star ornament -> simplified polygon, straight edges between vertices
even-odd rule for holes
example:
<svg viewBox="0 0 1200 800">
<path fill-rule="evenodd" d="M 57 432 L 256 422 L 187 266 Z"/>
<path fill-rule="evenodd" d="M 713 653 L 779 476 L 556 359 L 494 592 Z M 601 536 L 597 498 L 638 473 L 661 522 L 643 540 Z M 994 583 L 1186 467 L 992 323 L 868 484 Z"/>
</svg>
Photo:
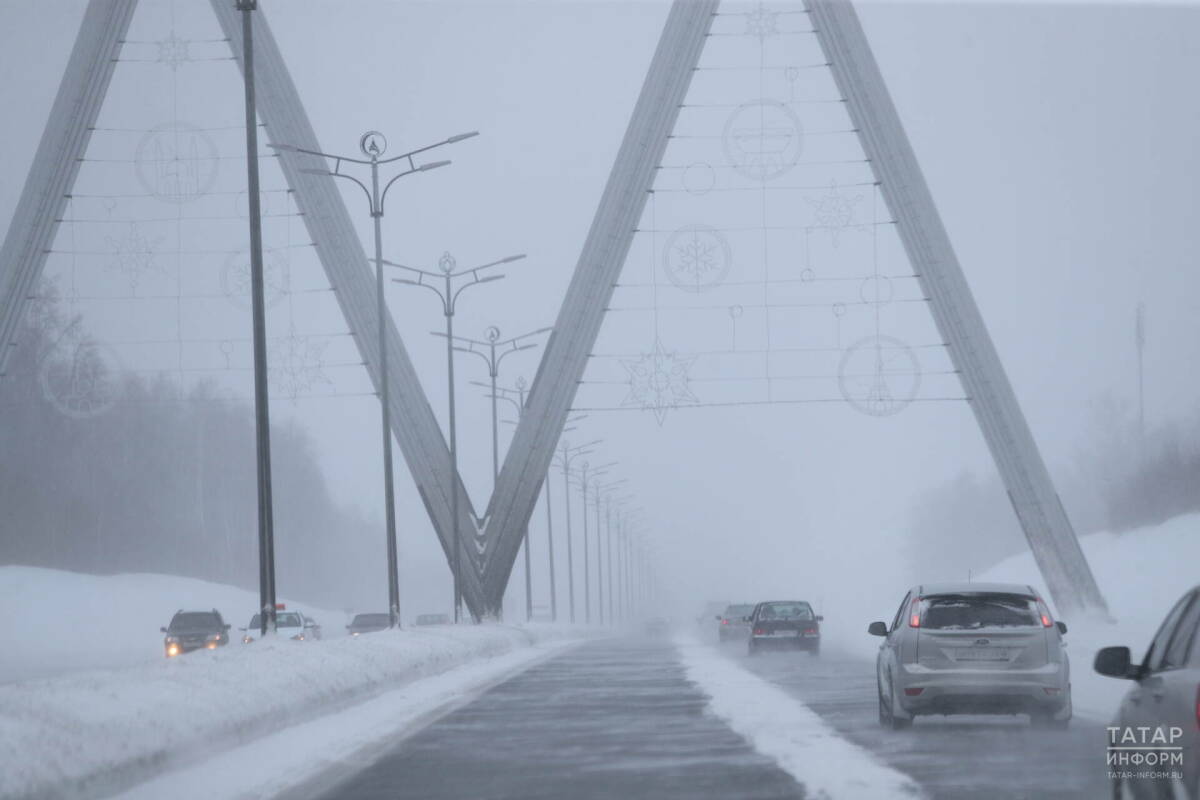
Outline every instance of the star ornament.
<svg viewBox="0 0 1200 800">
<path fill-rule="evenodd" d="M 778 12 L 767 9 L 760 3 L 755 9 L 746 13 L 746 34 L 757 37 L 762 40 L 779 34 L 778 19 Z"/>
<path fill-rule="evenodd" d="M 329 342 L 312 337 L 292 334 L 273 342 L 268 355 L 268 381 L 279 391 L 294 400 L 320 385 L 333 385 L 324 371 L 324 351 Z"/>
<path fill-rule="evenodd" d="M 664 350 L 660 340 L 656 340 L 653 351 L 631 360 L 621 362 L 629 377 L 629 393 L 621 404 L 625 406 L 637 406 L 654 412 L 659 425 L 663 424 L 667 411 L 686 404 L 699 403 L 698 399 L 689 388 L 689 371 L 695 360 L 695 356 L 684 356 Z"/>
<path fill-rule="evenodd" d="M 818 227 L 830 232 L 834 246 L 838 244 L 839 232 L 854 226 L 856 206 L 862 201 L 864 195 L 860 194 L 851 197 L 841 192 L 834 181 L 826 193 L 818 199 L 807 198 L 807 202 L 813 207 L 813 215 Z"/>
<path fill-rule="evenodd" d="M 105 237 L 112 257 L 108 265 L 110 269 L 124 274 L 129 280 L 132 289 L 136 289 L 142 276 L 150 272 L 163 272 L 163 268 L 156 263 L 156 249 L 162 237 L 152 240 L 143 235 L 135 222 L 130 222 L 127 233 L 120 239 Z"/>
<path fill-rule="evenodd" d="M 155 42 L 158 48 L 157 62 L 164 64 L 175 72 L 181 65 L 191 60 L 189 50 L 189 41 L 178 38 L 172 29 L 167 38 Z"/>
</svg>

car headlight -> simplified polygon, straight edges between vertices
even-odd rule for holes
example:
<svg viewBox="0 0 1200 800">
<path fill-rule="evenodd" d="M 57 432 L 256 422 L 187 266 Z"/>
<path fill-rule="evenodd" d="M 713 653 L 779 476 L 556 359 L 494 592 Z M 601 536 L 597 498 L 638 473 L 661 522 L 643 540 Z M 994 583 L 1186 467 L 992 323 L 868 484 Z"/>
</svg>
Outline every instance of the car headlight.
<svg viewBox="0 0 1200 800">
<path fill-rule="evenodd" d="M 206 637 L 206 641 L 211 642 L 218 642 L 221 638 L 221 634 L 210 634 Z"/>
<path fill-rule="evenodd" d="M 302 633 L 292 636 L 291 639 L 297 641 L 304 641 L 306 636 Z"/>
<path fill-rule="evenodd" d="M 167 644 L 178 644 L 179 640 L 177 636 L 168 635 L 165 640 Z"/>
<path fill-rule="evenodd" d="M 242 637 L 243 644 L 244 643 L 250 643 L 254 641 L 253 637 L 247 634 Z"/>
</svg>

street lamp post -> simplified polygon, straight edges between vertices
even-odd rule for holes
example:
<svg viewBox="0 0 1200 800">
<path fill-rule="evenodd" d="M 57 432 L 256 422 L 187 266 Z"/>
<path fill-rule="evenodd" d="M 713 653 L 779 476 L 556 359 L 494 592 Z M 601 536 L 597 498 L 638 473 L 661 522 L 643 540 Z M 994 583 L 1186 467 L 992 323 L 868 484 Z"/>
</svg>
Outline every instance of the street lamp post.
<svg viewBox="0 0 1200 800">
<path fill-rule="evenodd" d="M 601 515 L 602 493 L 607 493 L 613 488 L 626 482 L 625 478 L 602 485 L 598 483 L 594 484 L 594 502 L 596 514 L 596 562 L 597 566 L 598 616 L 600 624 L 604 624 L 605 616 L 605 574 L 603 552 Z M 611 507 L 611 495 L 608 495 L 608 506 Z M 608 590 L 611 598 L 611 583 Z M 610 611 L 609 618 L 610 625 L 612 621 Z"/>
<path fill-rule="evenodd" d="M 566 518 L 567 564 L 568 581 L 569 615 L 571 623 L 576 623 L 576 612 L 573 563 L 573 539 L 571 523 L 571 487 L 570 483 L 571 463 L 575 457 L 589 454 L 593 446 L 599 443 L 599 439 L 583 445 L 572 447 L 565 440 L 561 446 L 559 459 L 563 470 L 564 488 L 564 497 Z M 586 524 L 586 506 L 584 512 Z"/>
<path fill-rule="evenodd" d="M 276 149 L 307 154 L 333 160 L 333 169 L 306 169 L 301 171 L 316 174 L 325 174 L 352 181 L 362 189 L 367 197 L 373 222 L 376 276 L 377 328 L 379 356 L 381 415 L 388 572 L 390 627 L 399 625 L 399 585 L 393 477 L 392 434 L 390 422 L 390 395 L 386 327 L 386 308 L 384 295 L 381 221 L 384 214 L 387 193 L 400 178 L 449 165 L 447 160 L 417 164 L 414 157 L 430 150 L 477 136 L 477 131 L 453 136 L 439 142 L 388 158 L 382 158 L 387 148 L 387 139 L 377 131 L 369 131 L 360 137 L 359 145 L 363 158 L 355 158 L 299 148 L 291 145 L 274 145 Z M 379 171 L 380 166 L 396 162 L 406 162 L 403 169 L 391 177 L 381 190 Z M 370 173 L 370 187 L 354 176 L 342 171 L 345 165 L 368 165 Z"/>
<path fill-rule="evenodd" d="M 461 581 L 461 533 L 459 521 L 459 486 L 454 369 L 455 336 L 453 330 L 453 321 L 459 295 L 469 287 L 502 279 L 504 275 L 480 276 L 480 271 L 526 258 L 524 254 L 510 256 L 475 267 L 459 269 L 453 256 L 446 251 L 439 260 L 439 272 L 428 271 L 385 260 L 381 263 L 413 273 L 415 278 L 392 278 L 393 282 L 426 288 L 437 294 L 442 303 L 446 326 L 449 423 L 449 445 L 451 464 L 451 503 L 453 555 L 452 562 L 454 589 L 454 619 L 457 624 L 461 619 L 462 590 Z M 469 279 L 455 289 L 455 280 L 469 276 Z"/>
<path fill-rule="evenodd" d="M 259 546 L 260 636 L 276 629 L 276 600 L 270 447 L 269 392 L 267 380 L 265 312 L 258 147 L 253 40 L 253 13 L 257 8 L 257 0 L 236 0 L 236 9 L 242 12 L 243 36 L 243 66 L 247 155 L 249 235 L 250 239 L 252 327 L 254 376 L 258 529 Z"/>
</svg>

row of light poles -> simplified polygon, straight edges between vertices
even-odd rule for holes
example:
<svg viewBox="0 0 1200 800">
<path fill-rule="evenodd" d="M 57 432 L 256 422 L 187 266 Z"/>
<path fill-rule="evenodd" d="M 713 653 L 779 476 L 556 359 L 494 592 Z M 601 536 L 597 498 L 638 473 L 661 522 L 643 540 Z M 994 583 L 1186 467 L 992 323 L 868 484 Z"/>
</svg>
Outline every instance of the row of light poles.
<svg viewBox="0 0 1200 800">
<path fill-rule="evenodd" d="M 498 328 L 488 328 L 485 342 L 454 335 L 453 322 L 459 295 L 469 287 L 505 277 L 485 271 L 523 259 L 524 253 L 463 270 L 448 252 L 441 256 L 438 273 L 384 260 L 381 225 L 388 193 L 400 178 L 450 165 L 450 160 L 417 162 L 419 155 L 478 136 L 478 131 L 464 133 L 387 158 L 387 138 L 379 131 L 367 131 L 359 139 L 360 157 L 338 155 L 286 144 L 271 144 L 274 149 L 313 156 L 333 163 L 322 169 L 307 168 L 300 171 L 350 180 L 364 191 L 373 223 L 386 536 L 389 622 L 392 628 L 400 624 L 398 557 L 395 511 L 388 351 L 383 267 L 387 265 L 409 273 L 393 282 L 429 288 L 439 296 L 446 322 L 445 333 L 447 359 L 454 599 L 454 622 L 461 621 L 462 593 L 461 541 L 454 352 L 470 352 L 482 357 L 488 365 L 492 428 L 493 490 L 499 473 L 499 452 L 497 402 L 502 397 L 515 403 L 519 420 L 525 406 L 525 385 L 519 380 L 515 399 L 497 384 L 500 364 L 507 355 L 537 346 L 530 339 L 551 329 L 543 328 L 504 340 Z M 257 0 L 234 0 L 243 20 L 243 68 L 245 92 L 257 450 L 261 634 L 274 629 L 276 604 L 265 329 L 265 316 L 252 23 Z M 598 483 L 610 465 L 591 470 L 585 460 L 579 473 L 584 527 L 584 563 L 586 622 L 591 620 L 588 555 L 587 492 L 590 480 L 595 493 L 598 612 L 601 623 L 604 618 L 604 589 L 600 539 L 601 493 L 624 481 Z M 557 457 L 563 470 L 565 489 L 570 620 L 576 620 L 570 504 L 572 460 L 590 453 L 597 441 L 573 448 L 564 441 Z M 550 484 L 546 474 L 547 544 L 552 619 L 558 619 Z M 633 603 L 635 573 L 630 536 L 619 541 L 617 569 L 623 571 L 625 600 Z M 607 515 L 609 620 L 615 619 L 610 495 Z M 532 619 L 532 569 L 527 528 L 524 535 L 526 618 Z M 398 165 L 381 187 L 381 166 Z M 369 175 L 369 184 L 350 172 L 363 167 Z M 564 433 L 571 430 L 577 419 L 569 420 Z"/>
</svg>

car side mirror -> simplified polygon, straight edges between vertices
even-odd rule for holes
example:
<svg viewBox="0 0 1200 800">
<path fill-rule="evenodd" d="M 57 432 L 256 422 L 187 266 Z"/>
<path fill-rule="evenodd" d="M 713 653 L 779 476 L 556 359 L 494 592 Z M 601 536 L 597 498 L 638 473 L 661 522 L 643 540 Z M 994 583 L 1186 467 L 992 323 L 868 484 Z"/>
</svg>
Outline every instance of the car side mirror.
<svg viewBox="0 0 1200 800">
<path fill-rule="evenodd" d="M 1067 626 L 1064 622 L 1060 621 L 1056 621 L 1056 626 L 1060 634 L 1066 634 L 1068 630 Z"/>
<path fill-rule="evenodd" d="M 887 626 L 885 622 L 879 621 L 871 622 L 868 628 L 868 632 L 870 635 L 886 637 L 888 634 Z"/>
<path fill-rule="evenodd" d="M 824 619 L 823 615 L 815 615 L 815 620 L 819 622 L 824 620 Z"/>
<path fill-rule="evenodd" d="M 165 627 L 160 627 L 160 632 L 166 633 L 167 632 L 167 628 Z"/>
<path fill-rule="evenodd" d="M 1096 672 L 1106 676 L 1125 679 L 1137 679 L 1139 670 L 1131 664 L 1129 648 L 1124 646 L 1112 646 L 1100 649 L 1094 658 L 1093 667 Z"/>
<path fill-rule="evenodd" d="M 227 623 L 223 625 L 223 629 L 227 631 L 231 629 L 231 624 Z"/>
<path fill-rule="evenodd" d="M 722 616 L 720 615 L 715 615 L 715 619 L 718 621 L 720 621 L 722 620 Z"/>
</svg>

